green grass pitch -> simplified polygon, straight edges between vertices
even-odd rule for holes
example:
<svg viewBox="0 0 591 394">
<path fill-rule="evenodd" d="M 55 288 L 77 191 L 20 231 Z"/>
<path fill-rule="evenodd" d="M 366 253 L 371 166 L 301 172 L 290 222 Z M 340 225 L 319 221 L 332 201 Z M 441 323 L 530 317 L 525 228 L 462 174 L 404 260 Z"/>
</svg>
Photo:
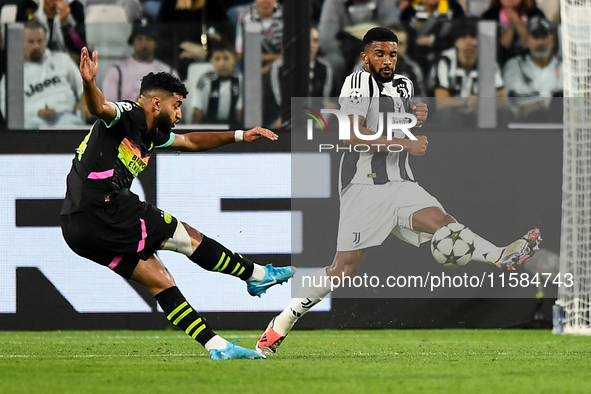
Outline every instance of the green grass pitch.
<svg viewBox="0 0 591 394">
<path fill-rule="evenodd" d="M 78 331 L 56 332 L 0 332 L 0 393 L 307 393 L 497 393 L 591 393 L 591 337 L 573 336 L 553 336 L 549 330 L 359 330 L 293 331 L 283 344 L 278 354 L 265 360 L 233 360 L 211 361 L 204 350 L 181 331 Z M 226 331 L 219 333 L 228 339 L 241 338 L 244 346 L 253 347 L 260 333 L 252 331 Z"/>
</svg>

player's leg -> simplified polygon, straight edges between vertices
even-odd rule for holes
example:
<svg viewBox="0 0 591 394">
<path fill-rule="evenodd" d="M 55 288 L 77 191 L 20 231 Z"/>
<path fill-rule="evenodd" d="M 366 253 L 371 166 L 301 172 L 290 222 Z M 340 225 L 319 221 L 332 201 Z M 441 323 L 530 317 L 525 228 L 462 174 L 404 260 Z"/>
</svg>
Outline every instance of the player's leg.
<svg viewBox="0 0 591 394">
<path fill-rule="evenodd" d="M 241 255 L 231 251 L 213 239 L 209 238 L 185 223 L 177 221 L 176 229 L 172 237 L 164 241 L 162 250 L 173 250 L 185 254 L 189 259 L 208 271 L 215 271 L 230 275 L 235 276 L 247 282 L 247 291 L 254 296 L 259 296 L 272 286 L 285 282 L 291 278 L 295 272 L 295 267 L 283 267 L 275 268 L 270 264 L 262 266 L 247 259 Z"/>
<path fill-rule="evenodd" d="M 506 247 L 500 247 L 496 246 L 487 240 L 475 234 L 474 243 L 473 261 L 488 263 L 504 269 L 513 270 L 536 252 L 539 248 L 539 244 L 541 241 L 540 231 L 536 228 L 531 230 L 521 238 L 515 241 Z M 413 213 L 412 224 L 414 230 L 433 234 L 439 229 L 447 224 L 457 222 L 453 217 L 446 213 L 439 207 L 428 207 Z"/>
<path fill-rule="evenodd" d="M 331 265 L 321 269 L 314 274 L 311 282 L 315 286 L 311 288 L 302 288 L 299 293 L 279 315 L 272 319 L 267 328 L 257 343 L 256 349 L 264 354 L 274 354 L 282 342 L 298 320 L 323 299 L 332 291 L 339 282 L 337 281 L 332 281 L 332 277 L 340 279 L 353 276 L 365 258 L 366 250 L 356 250 L 354 251 L 341 251 L 337 252 Z"/>
<path fill-rule="evenodd" d="M 233 358 L 261 358 L 257 352 L 237 346 L 216 335 L 202 316 L 195 310 L 191 306 L 176 286 L 172 276 L 157 256 L 154 255 L 146 260 L 139 260 L 130 278 L 143 285 L 153 294 L 171 323 L 182 329 L 190 336 L 202 345 L 209 352 L 212 359 Z"/>
</svg>

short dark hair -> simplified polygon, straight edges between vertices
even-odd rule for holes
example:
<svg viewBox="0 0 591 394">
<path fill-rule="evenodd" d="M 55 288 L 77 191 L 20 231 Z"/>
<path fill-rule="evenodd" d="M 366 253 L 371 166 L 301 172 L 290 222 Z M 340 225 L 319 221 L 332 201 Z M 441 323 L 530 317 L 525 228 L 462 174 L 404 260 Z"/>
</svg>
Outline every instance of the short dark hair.
<svg viewBox="0 0 591 394">
<path fill-rule="evenodd" d="M 472 37 L 477 38 L 477 21 L 472 18 L 463 18 L 456 20 L 453 24 L 453 26 L 451 31 L 451 35 L 454 41 L 460 38 L 468 36 Z"/>
<path fill-rule="evenodd" d="M 371 29 L 364 35 L 363 40 L 363 44 L 364 48 L 374 42 L 394 42 L 398 43 L 398 38 L 394 32 L 389 29 L 381 27 L 376 27 Z"/>
<path fill-rule="evenodd" d="M 140 95 L 145 92 L 155 90 L 159 90 L 168 92 L 172 94 L 178 94 L 185 98 L 189 94 L 184 84 L 176 77 L 166 72 L 161 72 L 155 73 L 151 72 L 142 78 L 140 90 Z"/>
<path fill-rule="evenodd" d="M 233 54 L 235 55 L 236 53 L 234 45 L 228 41 L 223 39 L 219 39 L 221 40 L 209 40 L 208 45 L 208 59 L 209 57 L 210 59 L 214 52 L 223 52 L 228 51 Z"/>
<path fill-rule="evenodd" d="M 44 24 L 35 19 L 34 19 L 24 23 L 24 29 L 27 30 L 36 30 L 40 29 L 47 33 L 47 30 Z"/>
</svg>

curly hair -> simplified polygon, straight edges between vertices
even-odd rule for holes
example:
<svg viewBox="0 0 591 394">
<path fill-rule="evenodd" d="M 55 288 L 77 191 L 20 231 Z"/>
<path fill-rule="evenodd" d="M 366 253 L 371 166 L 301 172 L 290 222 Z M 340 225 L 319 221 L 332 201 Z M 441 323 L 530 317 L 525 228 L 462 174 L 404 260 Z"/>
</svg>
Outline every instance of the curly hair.
<svg viewBox="0 0 591 394">
<path fill-rule="evenodd" d="M 184 99 L 188 95 L 188 91 L 185 86 L 181 81 L 181 80 L 169 73 L 163 72 L 155 73 L 151 72 L 142 78 L 140 90 L 140 95 L 143 93 L 148 91 L 159 90 L 168 92 L 172 94 L 180 94 Z"/>
</svg>

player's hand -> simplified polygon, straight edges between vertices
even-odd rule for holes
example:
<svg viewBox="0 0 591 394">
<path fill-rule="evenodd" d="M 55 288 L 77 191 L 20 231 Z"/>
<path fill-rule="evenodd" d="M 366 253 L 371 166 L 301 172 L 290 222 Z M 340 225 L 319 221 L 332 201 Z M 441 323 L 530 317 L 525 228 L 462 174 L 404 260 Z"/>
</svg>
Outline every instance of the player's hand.
<svg viewBox="0 0 591 394">
<path fill-rule="evenodd" d="M 267 129 L 258 126 L 256 127 L 245 131 L 243 135 L 243 140 L 246 142 L 253 142 L 261 138 L 261 137 L 265 137 L 269 139 L 274 141 L 278 139 L 278 135 L 271 131 Z"/>
<path fill-rule="evenodd" d="M 41 109 L 38 112 L 39 119 L 40 118 L 47 121 L 52 121 L 55 119 L 56 115 L 56 111 L 52 109 L 45 107 L 47 108 Z"/>
<path fill-rule="evenodd" d="M 98 52 L 96 51 L 93 52 L 92 59 L 90 57 L 89 52 L 87 47 L 83 47 L 81 51 L 80 60 L 80 74 L 82 78 L 83 82 L 91 82 L 96 76 L 98 72 Z"/>
<path fill-rule="evenodd" d="M 427 136 L 421 135 L 416 136 L 417 140 L 405 140 L 406 144 L 404 149 L 411 154 L 417 156 L 424 155 L 426 151 L 428 144 Z"/>
<path fill-rule="evenodd" d="M 418 126 L 425 122 L 427 118 L 428 114 L 428 109 L 426 103 L 416 103 L 411 106 L 412 112 L 413 115 L 417 118 L 417 122 L 416 126 Z"/>
</svg>

